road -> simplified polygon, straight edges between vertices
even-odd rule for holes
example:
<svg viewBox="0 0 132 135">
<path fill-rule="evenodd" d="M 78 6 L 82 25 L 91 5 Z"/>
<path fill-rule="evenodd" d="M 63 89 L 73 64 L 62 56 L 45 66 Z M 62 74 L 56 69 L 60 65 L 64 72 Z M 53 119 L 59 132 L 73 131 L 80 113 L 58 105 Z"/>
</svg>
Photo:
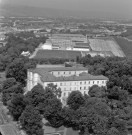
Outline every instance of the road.
<svg viewBox="0 0 132 135">
<path fill-rule="evenodd" d="M 19 130 L 16 126 L 16 124 L 12 119 L 8 117 L 7 113 L 7 109 L 4 107 L 2 102 L 0 102 L 0 128 L 4 128 L 3 129 L 5 128 L 5 130 L 7 126 L 7 129 L 11 130 L 8 132 L 14 132 L 15 134 L 13 135 L 21 135 Z"/>
</svg>

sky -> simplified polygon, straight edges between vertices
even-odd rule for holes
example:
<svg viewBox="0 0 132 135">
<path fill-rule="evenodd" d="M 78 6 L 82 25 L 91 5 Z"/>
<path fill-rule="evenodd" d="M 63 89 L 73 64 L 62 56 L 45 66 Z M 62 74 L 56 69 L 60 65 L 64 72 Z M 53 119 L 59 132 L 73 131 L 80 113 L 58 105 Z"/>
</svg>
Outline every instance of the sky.
<svg viewBox="0 0 132 135">
<path fill-rule="evenodd" d="M 129 16 L 132 20 L 132 0 L 0 0 L 1 5 L 2 4 L 25 5 L 32 6 L 43 7 L 59 9 L 63 9 L 77 11 L 84 11 L 89 12 L 87 11 L 104 12 L 113 13 L 122 15 L 126 15 L 129 19 Z"/>
</svg>

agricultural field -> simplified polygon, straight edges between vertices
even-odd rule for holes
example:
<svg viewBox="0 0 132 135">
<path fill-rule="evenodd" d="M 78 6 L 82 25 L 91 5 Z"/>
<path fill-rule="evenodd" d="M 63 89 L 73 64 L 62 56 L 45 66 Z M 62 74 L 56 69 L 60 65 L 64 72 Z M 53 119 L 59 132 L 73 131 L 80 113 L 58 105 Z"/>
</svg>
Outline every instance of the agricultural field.
<svg viewBox="0 0 132 135">
<path fill-rule="evenodd" d="M 115 56 L 121 57 L 125 57 L 125 55 L 121 48 L 116 41 L 112 38 L 105 38 L 107 39 L 103 38 L 95 38 L 93 39 L 89 39 L 90 44 L 92 51 L 108 52 L 111 51 L 114 55 Z"/>
<path fill-rule="evenodd" d="M 126 57 L 131 58 L 132 58 L 132 41 L 128 41 L 128 40 L 122 37 L 115 37 L 116 42 L 119 44 L 126 56 Z"/>
</svg>

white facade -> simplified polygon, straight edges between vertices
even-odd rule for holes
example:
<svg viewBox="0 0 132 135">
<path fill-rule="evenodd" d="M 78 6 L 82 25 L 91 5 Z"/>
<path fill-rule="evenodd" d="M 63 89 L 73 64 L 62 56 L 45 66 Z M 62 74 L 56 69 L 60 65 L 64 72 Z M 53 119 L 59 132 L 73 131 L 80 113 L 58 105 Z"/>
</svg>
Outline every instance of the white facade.
<svg viewBox="0 0 132 135">
<path fill-rule="evenodd" d="M 1 34 L 0 35 L 0 41 L 6 40 L 5 39 L 5 35 Z"/>
<path fill-rule="evenodd" d="M 90 51 L 89 48 L 83 48 L 79 47 L 81 48 L 75 48 L 74 46 L 73 51 Z"/>
<path fill-rule="evenodd" d="M 24 51 L 20 54 L 24 56 L 29 56 L 30 54 L 30 52 L 29 51 L 25 52 Z"/>
<path fill-rule="evenodd" d="M 41 48 L 45 50 L 52 50 L 52 43 L 51 42 L 47 40 L 45 44 L 41 45 Z"/>
<path fill-rule="evenodd" d="M 62 82 L 64 81 L 60 82 L 51 82 L 54 83 L 53 84 L 58 86 L 58 88 L 61 88 L 62 92 L 62 97 L 60 98 L 67 97 L 68 97 L 69 94 L 73 91 L 79 90 L 82 94 L 88 94 L 89 90 L 89 88 L 93 86 L 94 85 L 98 85 L 99 87 L 104 86 L 106 86 L 107 80 L 83 80 L 85 81 L 81 80 L 83 81 L 66 81 Z M 44 82 L 43 84 L 44 89 L 48 84 L 52 83 L 50 82 Z"/>
</svg>

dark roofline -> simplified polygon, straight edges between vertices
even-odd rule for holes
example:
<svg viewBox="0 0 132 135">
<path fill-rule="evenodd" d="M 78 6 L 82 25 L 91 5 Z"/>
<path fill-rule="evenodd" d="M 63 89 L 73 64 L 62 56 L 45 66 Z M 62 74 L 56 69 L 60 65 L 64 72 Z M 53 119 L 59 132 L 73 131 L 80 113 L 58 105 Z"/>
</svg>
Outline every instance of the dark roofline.
<svg viewBox="0 0 132 135">
<path fill-rule="evenodd" d="M 83 81 L 98 80 L 107 80 L 108 82 L 108 78 L 102 75 L 100 76 L 95 76 L 85 73 L 81 76 L 74 76 L 76 75 L 67 77 L 60 76 L 62 77 L 56 77 L 49 73 L 47 74 L 45 75 L 47 76 L 41 76 L 41 80 L 44 82 L 62 82 L 77 81 Z"/>
<path fill-rule="evenodd" d="M 74 46 L 74 48 L 91 48 L 88 46 Z"/>
</svg>

